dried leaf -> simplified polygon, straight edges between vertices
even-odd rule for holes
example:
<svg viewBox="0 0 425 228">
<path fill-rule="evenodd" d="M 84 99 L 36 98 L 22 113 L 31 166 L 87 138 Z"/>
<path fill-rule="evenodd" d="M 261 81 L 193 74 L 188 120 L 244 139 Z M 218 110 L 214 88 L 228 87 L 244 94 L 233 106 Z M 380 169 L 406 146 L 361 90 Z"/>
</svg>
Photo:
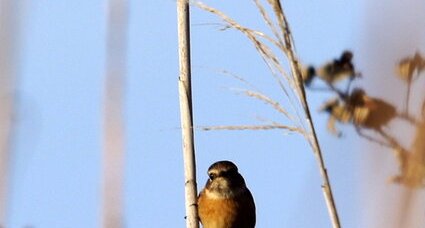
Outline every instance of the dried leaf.
<svg viewBox="0 0 425 228">
<path fill-rule="evenodd" d="M 347 108 L 348 107 L 344 105 L 340 105 L 336 107 L 335 106 L 332 112 L 332 115 L 336 117 L 339 121 L 339 122 L 346 123 L 350 122 L 353 118 L 353 114 L 351 110 Z"/>
<path fill-rule="evenodd" d="M 423 185 L 424 184 L 425 174 L 425 125 L 423 122 L 422 124 L 417 126 L 415 137 L 415 138 L 412 145 L 412 149 L 411 163 L 406 175 L 410 176 L 414 181 L 414 183 Z"/>
<path fill-rule="evenodd" d="M 336 129 L 336 122 L 347 123 L 351 121 L 352 117 L 350 111 L 346 109 L 344 105 L 340 103 L 338 98 L 334 98 L 332 99 L 327 101 L 321 106 L 320 110 L 328 112 L 330 116 L 327 123 L 327 127 L 330 132 L 331 133 L 335 135 L 340 136 L 341 132 Z"/>
<path fill-rule="evenodd" d="M 337 98 L 333 98 L 329 100 L 324 102 L 322 105 L 319 109 L 319 111 L 324 111 L 331 112 L 333 108 L 339 105 L 339 99 Z"/>
<path fill-rule="evenodd" d="M 336 118 L 331 115 L 328 120 L 327 124 L 327 128 L 331 134 L 338 136 L 342 135 L 340 131 L 336 129 L 336 120 L 337 122 Z"/>
<path fill-rule="evenodd" d="M 353 122 L 357 125 L 364 125 L 364 124 L 367 120 L 369 116 L 370 112 L 370 110 L 366 107 L 355 107 L 353 110 Z"/>
<path fill-rule="evenodd" d="M 396 68 L 396 72 L 399 77 L 403 80 L 409 82 L 407 81 L 412 81 L 415 74 L 418 75 L 425 69 L 425 60 L 418 51 L 411 57 L 407 57 L 400 60 Z"/>
<path fill-rule="evenodd" d="M 324 103 L 320 109 L 321 111 L 325 111 L 327 112 L 339 122 L 343 123 L 347 123 L 351 121 L 352 119 L 352 111 L 348 109 L 348 108 L 344 103 L 340 102 L 338 98 L 334 98 L 330 100 L 329 100 Z"/>
<path fill-rule="evenodd" d="M 348 51 L 344 51 L 339 58 L 325 64 L 317 70 L 317 76 L 319 77 L 326 82 L 330 84 L 333 84 L 337 82 L 348 78 L 352 79 L 359 75 L 355 71 L 354 64 L 353 66 L 352 60 L 353 56 L 352 52 Z"/>
<path fill-rule="evenodd" d="M 343 99 L 339 98 L 334 98 L 325 102 L 319 110 L 328 112 L 330 114 L 330 118 L 328 121 L 328 128 L 333 134 L 335 131 L 334 126 L 336 121 L 342 123 L 350 123 L 357 127 L 372 129 L 378 131 L 378 132 L 393 119 L 396 117 L 397 113 L 395 107 L 381 99 L 370 97 L 361 89 L 354 89 L 350 96 Z"/>
<path fill-rule="evenodd" d="M 355 125 L 361 126 L 366 128 L 378 130 L 382 128 L 383 126 L 388 124 L 391 120 L 395 118 L 397 113 L 396 108 L 392 105 L 383 100 L 376 98 L 371 97 L 367 95 L 362 89 L 355 89 L 352 93 L 348 99 L 349 104 L 352 108 L 353 112 L 353 121 Z"/>
</svg>

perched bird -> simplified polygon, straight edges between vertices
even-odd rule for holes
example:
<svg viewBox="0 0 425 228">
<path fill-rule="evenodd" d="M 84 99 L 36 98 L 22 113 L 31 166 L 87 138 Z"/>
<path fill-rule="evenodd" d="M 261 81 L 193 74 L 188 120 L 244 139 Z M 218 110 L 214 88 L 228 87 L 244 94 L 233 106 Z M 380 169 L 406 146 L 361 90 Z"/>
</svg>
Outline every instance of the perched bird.
<svg viewBox="0 0 425 228">
<path fill-rule="evenodd" d="M 208 173 L 209 178 L 204 188 L 200 193 L 198 199 L 198 213 L 202 224 L 204 228 L 254 228 L 256 221 L 255 206 L 253 197 L 246 185 L 244 179 L 238 171 L 237 165 L 229 161 L 219 161 L 209 166 Z"/>
</svg>

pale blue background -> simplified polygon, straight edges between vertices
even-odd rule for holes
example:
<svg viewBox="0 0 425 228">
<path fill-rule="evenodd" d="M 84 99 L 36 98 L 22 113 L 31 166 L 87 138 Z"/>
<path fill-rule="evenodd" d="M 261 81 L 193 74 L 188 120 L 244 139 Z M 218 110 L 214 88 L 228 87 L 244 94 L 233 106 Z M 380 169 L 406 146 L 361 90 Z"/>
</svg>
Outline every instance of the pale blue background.
<svg viewBox="0 0 425 228">
<path fill-rule="evenodd" d="M 20 51 L 16 128 L 8 218 L 7 227 L 23 227 L 27 225 L 38 228 L 90 228 L 99 226 L 100 200 L 101 116 L 105 67 L 106 1 L 94 0 L 50 1 L 24 1 Z M 184 214 L 183 173 L 177 83 L 178 72 L 176 24 L 176 3 L 171 0 L 129 1 L 128 59 L 125 98 L 125 118 L 127 142 L 125 180 L 125 227 L 185 227 Z M 216 160 L 229 159 L 237 163 L 255 197 L 257 208 L 257 227 L 331 227 L 320 186 L 321 182 L 313 154 L 304 139 L 297 135 L 287 135 L 280 131 L 224 131 L 208 132 L 196 131 L 198 185 L 200 190 L 206 181 L 206 168 Z M 192 53 L 195 125 L 220 125 L 259 124 L 257 116 L 277 120 L 284 119 L 262 103 L 232 92 L 229 88 L 245 88 L 239 81 L 216 73 L 213 69 L 226 69 L 242 76 L 284 104 L 285 99 L 271 78 L 269 72 L 249 41 L 239 33 L 232 30 L 220 32 L 217 26 L 204 24 L 220 22 L 217 18 L 198 9 L 192 9 Z M 299 56 L 306 62 L 316 64 L 337 56 L 346 48 L 356 51 L 361 33 L 362 1 L 299 1 L 282 1 L 292 28 Z M 357 173 L 359 161 L 355 146 L 349 138 L 354 134 L 349 131 L 343 139 L 337 140 L 326 132 L 326 115 L 317 113 L 317 108 L 327 96 L 309 93 L 313 113 L 332 183 L 342 223 L 346 227 L 359 227 L 360 213 L 358 188 L 360 179 Z M 212 6 L 219 8 L 245 25 L 264 30 L 263 22 L 252 1 L 209 1 Z"/>
</svg>

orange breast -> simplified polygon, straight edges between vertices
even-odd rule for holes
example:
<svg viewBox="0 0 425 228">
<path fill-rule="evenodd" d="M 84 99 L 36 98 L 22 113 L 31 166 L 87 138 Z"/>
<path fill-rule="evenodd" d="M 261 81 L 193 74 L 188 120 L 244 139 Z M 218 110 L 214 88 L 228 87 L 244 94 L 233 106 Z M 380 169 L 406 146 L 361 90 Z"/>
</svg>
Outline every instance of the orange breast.
<svg viewBox="0 0 425 228">
<path fill-rule="evenodd" d="M 234 225 L 238 216 L 239 207 L 238 203 L 234 200 L 230 199 L 210 199 L 201 194 L 198 201 L 198 210 L 201 221 L 204 228 L 233 228 L 233 223 Z"/>
</svg>

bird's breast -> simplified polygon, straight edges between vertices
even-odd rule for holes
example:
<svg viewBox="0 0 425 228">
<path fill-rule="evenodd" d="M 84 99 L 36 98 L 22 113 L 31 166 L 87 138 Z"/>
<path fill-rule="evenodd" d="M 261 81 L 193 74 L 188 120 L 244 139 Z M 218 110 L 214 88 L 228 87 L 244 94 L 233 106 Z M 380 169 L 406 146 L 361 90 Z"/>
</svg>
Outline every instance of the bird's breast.
<svg viewBox="0 0 425 228">
<path fill-rule="evenodd" d="M 204 196 L 200 196 L 198 203 L 198 208 L 199 216 L 202 222 L 204 228 L 233 228 L 233 225 L 238 216 L 239 206 L 238 202 L 232 198 L 224 199 L 215 199 Z"/>
</svg>

